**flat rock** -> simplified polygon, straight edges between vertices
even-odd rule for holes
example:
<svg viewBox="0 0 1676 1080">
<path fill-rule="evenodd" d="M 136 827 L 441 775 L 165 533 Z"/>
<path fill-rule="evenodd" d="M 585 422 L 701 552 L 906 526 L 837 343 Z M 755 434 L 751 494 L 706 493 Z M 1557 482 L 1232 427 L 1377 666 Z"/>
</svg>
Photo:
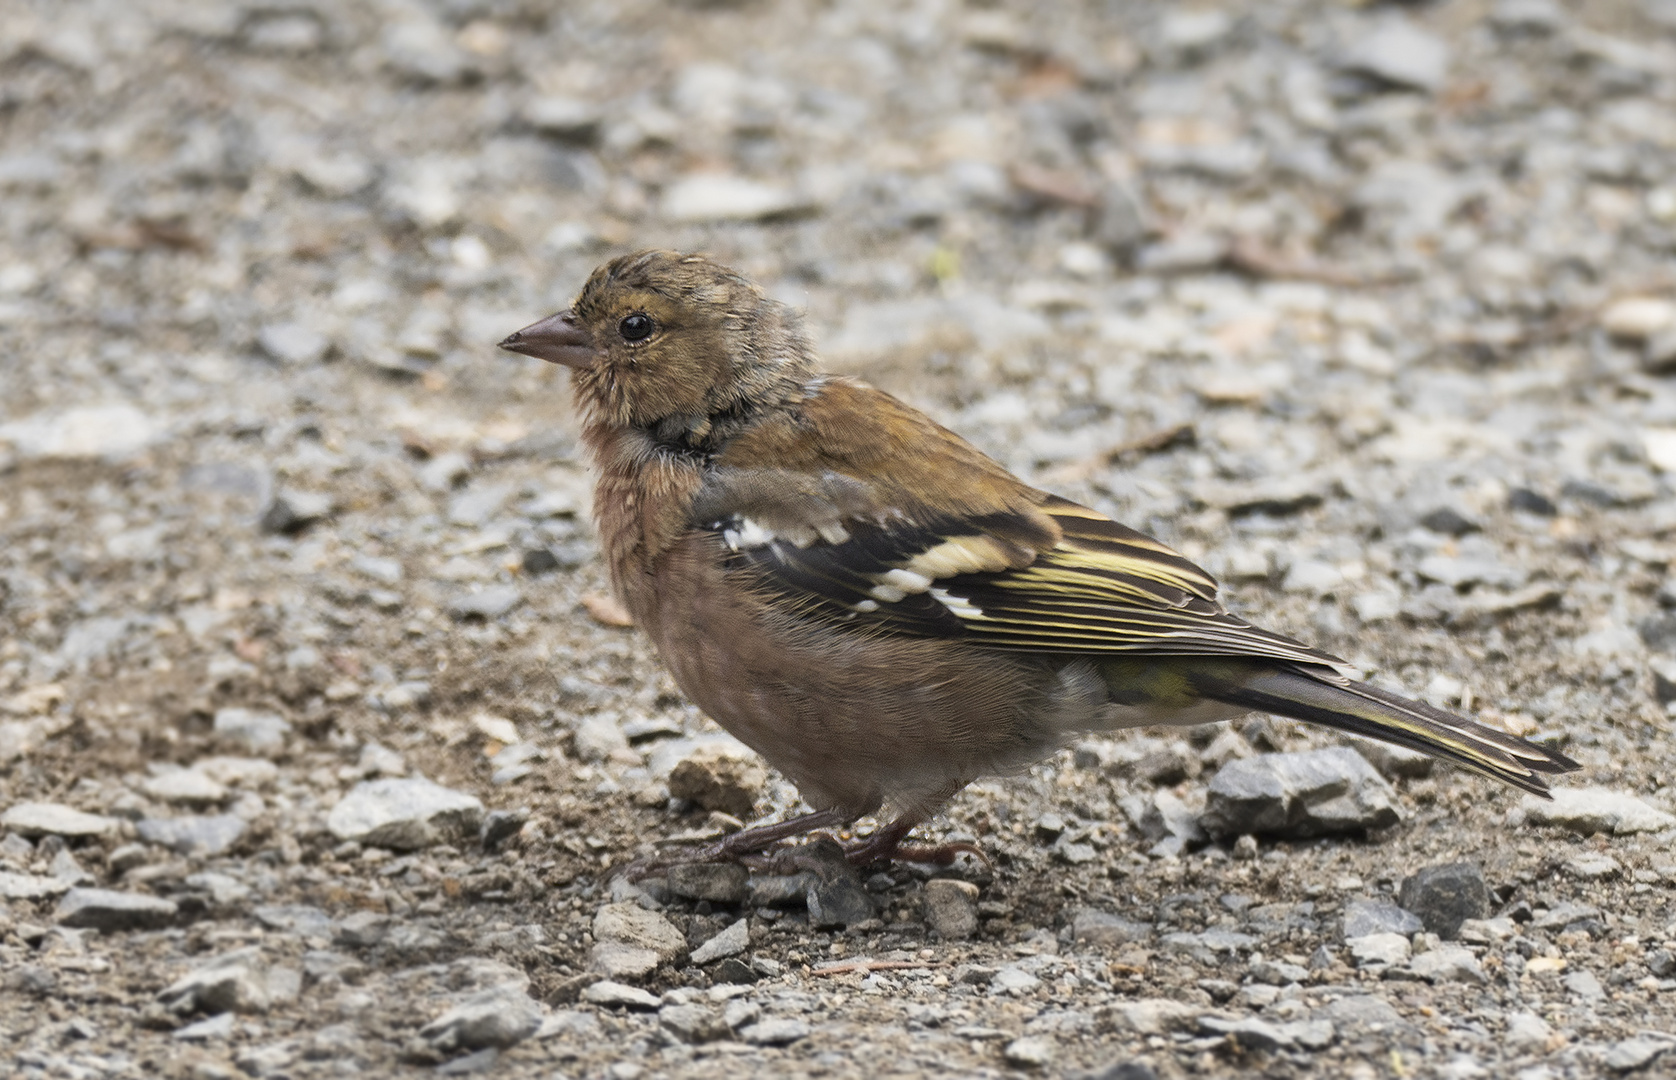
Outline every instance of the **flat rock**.
<svg viewBox="0 0 1676 1080">
<path fill-rule="evenodd" d="M 1342 56 L 1341 67 L 1399 87 L 1434 92 L 1442 88 L 1448 76 L 1449 48 L 1445 41 L 1401 17 L 1392 16 L 1381 21 L 1375 28 L 1352 43 Z"/>
<path fill-rule="evenodd" d="M 741 817 L 747 815 L 762 796 L 767 783 L 767 774 L 759 758 L 745 747 L 725 743 L 701 743 L 670 770 L 667 780 L 671 797 L 688 800 L 707 810 L 718 811 Z"/>
<path fill-rule="evenodd" d="M 64 805 L 52 803 L 18 803 L 7 809 L 0 817 L 0 828 L 8 829 L 30 839 L 53 835 L 69 838 L 89 837 L 102 835 L 117 827 L 117 819 L 99 815 L 86 813 Z"/>
<path fill-rule="evenodd" d="M 1585 852 L 1568 858 L 1561 866 L 1569 876 L 1583 880 L 1592 881 L 1612 879 L 1621 876 L 1623 869 L 1622 864 L 1610 855 L 1602 852 Z"/>
<path fill-rule="evenodd" d="M 1546 1021 L 1534 1012 L 1521 1010 L 1508 1014 L 1504 1041 L 1510 1051 L 1517 1054 L 1545 1052 L 1553 1035 L 1552 1029 Z"/>
<path fill-rule="evenodd" d="M 1399 891 L 1399 903 L 1402 908 L 1419 916 L 1426 930 L 1447 940 L 1456 937 L 1462 923 L 1469 919 L 1484 919 L 1489 915 L 1490 893 L 1481 868 L 1475 863 L 1460 862 L 1424 868 L 1404 880 Z"/>
<path fill-rule="evenodd" d="M 694 949 L 690 958 L 692 963 L 702 965 L 741 954 L 749 947 L 750 941 L 747 920 L 740 918 Z"/>
<path fill-rule="evenodd" d="M 640 1010 L 658 1010 L 661 1001 L 657 996 L 636 987 L 609 980 L 603 980 L 591 984 L 582 990 L 579 999 L 585 1003 L 606 1007 L 628 1008 Z"/>
<path fill-rule="evenodd" d="M 1078 909 L 1072 918 L 1072 929 L 1073 939 L 1080 944 L 1100 946 L 1112 946 L 1143 941 L 1150 937 L 1153 931 L 1152 924 L 1132 920 L 1098 909 L 1085 907 Z"/>
<path fill-rule="evenodd" d="M 94 888 L 72 888 L 61 899 L 55 911 L 55 922 L 73 928 L 89 928 L 109 932 L 128 930 L 156 929 L 171 923 L 178 913 L 178 906 L 171 901 L 145 894 Z"/>
<path fill-rule="evenodd" d="M 1464 982 L 1476 984 L 1487 983 L 1487 978 L 1478 960 L 1471 950 L 1463 946 L 1451 944 L 1444 944 L 1411 957 L 1408 970 L 1414 975 L 1432 982 Z"/>
<path fill-rule="evenodd" d="M 221 955 L 199 966 L 160 992 L 158 997 L 165 1007 L 178 1015 L 197 1013 L 261 1013 L 269 1009 L 270 999 L 266 973 L 259 948 L 252 946 Z"/>
<path fill-rule="evenodd" d="M 1376 966 L 1395 966 L 1408 962 L 1411 952 L 1410 940 L 1400 933 L 1377 932 L 1346 939 L 1346 944 L 1359 967 Z"/>
<path fill-rule="evenodd" d="M 1394 933 L 1406 936 L 1426 929 L 1418 916 L 1388 901 L 1363 899 L 1356 899 L 1348 902 L 1344 907 L 1342 931 L 1346 940 L 1375 933 Z"/>
<path fill-rule="evenodd" d="M 1652 806 L 1629 793 L 1601 787 L 1553 789 L 1551 802 L 1528 794 L 1521 801 L 1520 806 L 1529 822 L 1544 825 L 1556 825 L 1583 835 L 1598 833 L 1617 835 L 1660 831 L 1676 826 L 1676 816 Z"/>
<path fill-rule="evenodd" d="M 1154 998 L 1119 1002 L 1111 1006 L 1110 1019 L 1117 1030 L 1142 1035 L 1165 1035 L 1175 1032 L 1191 1032 L 1197 1029 L 1199 1016 L 1205 1012 L 1204 1008 L 1171 999 Z"/>
<path fill-rule="evenodd" d="M 727 1037 L 730 1030 L 723 1017 L 716 1009 L 698 1003 L 668 1004 L 659 1009 L 658 1019 L 660 1027 L 674 1035 L 683 1042 L 693 1044 L 708 1042 Z"/>
<path fill-rule="evenodd" d="M 479 619 L 490 620 L 498 618 L 510 611 L 523 601 L 523 595 L 520 589 L 511 585 L 489 585 L 477 591 L 457 596 L 448 603 L 447 609 L 450 615 L 459 620 Z"/>
<path fill-rule="evenodd" d="M 676 865 L 670 868 L 667 875 L 670 892 L 675 896 L 731 905 L 741 902 L 746 896 L 749 874 L 745 867 L 736 863 L 693 863 Z"/>
<path fill-rule="evenodd" d="M 1042 1036 L 1024 1036 L 1009 1042 L 1003 1049 L 1003 1058 L 1009 1064 L 1017 1068 L 1032 1069 L 1043 1068 L 1051 1064 L 1056 1055 L 1057 1045 L 1052 1039 Z"/>
<path fill-rule="evenodd" d="M 242 708 L 227 708 L 216 711 L 212 729 L 219 740 L 260 757 L 270 758 L 282 753 L 292 726 L 279 715 Z"/>
<path fill-rule="evenodd" d="M 422 777 L 375 779 L 358 784 L 334 806 L 327 818 L 327 827 L 338 839 L 398 850 L 416 850 L 442 841 L 474 839 L 482 823 L 483 805 L 477 798 L 439 785 Z"/>
<path fill-rule="evenodd" d="M 233 814 L 193 815 L 170 818 L 147 818 L 135 823 L 135 829 L 141 839 L 185 855 L 215 855 L 225 853 L 241 838 L 248 826 L 242 818 Z"/>
<path fill-rule="evenodd" d="M 27 901 L 46 899 L 58 896 L 69 890 L 72 884 L 56 877 L 46 877 L 0 870 L 0 898 Z"/>
<path fill-rule="evenodd" d="M 810 1033 L 810 1025 L 804 1021 L 791 1018 L 771 1018 L 744 1026 L 738 1033 L 740 1038 L 749 1044 L 763 1046 L 786 1046 L 806 1038 Z"/>
<path fill-rule="evenodd" d="M 1645 1068 L 1675 1045 L 1676 1041 L 1648 1036 L 1638 1036 L 1611 1044 L 1603 1049 L 1599 1057 L 1600 1063 L 1609 1070 L 1621 1073 L 1634 1071 Z"/>
<path fill-rule="evenodd" d="M 120 403 L 77 407 L 55 414 L 36 414 L 10 423 L 0 424 L 0 443 L 10 443 L 22 457 L 76 460 L 103 458 L 113 460 L 130 457 L 159 441 L 164 433 L 152 417 L 131 405 Z"/>
<path fill-rule="evenodd" d="M 194 769 L 171 769 L 145 779 L 140 785 L 142 792 L 150 797 L 161 801 L 202 805 L 222 802 L 230 795 L 226 787 L 204 773 Z"/>
<path fill-rule="evenodd" d="M 756 220 L 806 211 L 813 208 L 812 202 L 791 189 L 731 175 L 703 174 L 686 177 L 671 185 L 664 195 L 662 209 L 664 216 L 676 222 L 691 223 L 726 221 Z"/>
<path fill-rule="evenodd" d="M 647 910 L 633 901 L 604 905 L 595 915 L 592 930 L 596 942 L 610 942 L 651 951 L 663 962 L 672 962 L 687 952 L 687 942 L 682 932 L 659 913 Z"/>
<path fill-rule="evenodd" d="M 1346 746 L 1314 751 L 1274 754 L 1227 762 L 1210 781 L 1205 811 L 1198 820 L 1210 835 L 1222 837 L 1252 833 L 1298 838 L 1363 832 L 1396 824 L 1401 819 L 1391 787 L 1362 756 Z"/>
<path fill-rule="evenodd" d="M 1256 1017 L 1247 1017 L 1235 1019 L 1206 1015 L 1199 1019 L 1200 1029 L 1206 1034 L 1232 1038 L 1242 1049 L 1267 1052 L 1288 1049 L 1296 1045 L 1293 1036 L 1281 1026 L 1273 1024 Z"/>
<path fill-rule="evenodd" d="M 506 1049 L 532 1036 L 541 1028 L 543 1016 L 541 1007 L 516 982 L 488 988 L 468 997 L 426 1025 L 419 1035 L 439 1051 L 448 1052 L 458 1049 L 476 1050 L 490 1047 Z"/>
</svg>

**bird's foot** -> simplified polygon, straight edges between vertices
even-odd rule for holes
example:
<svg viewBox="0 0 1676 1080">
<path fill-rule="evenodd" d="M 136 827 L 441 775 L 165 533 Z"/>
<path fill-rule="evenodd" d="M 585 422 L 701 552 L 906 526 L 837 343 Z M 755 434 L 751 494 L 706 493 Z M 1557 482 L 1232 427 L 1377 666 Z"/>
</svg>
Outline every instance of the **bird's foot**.
<svg viewBox="0 0 1676 1080">
<path fill-rule="evenodd" d="M 986 853 L 976 844 L 960 841 L 937 844 L 907 843 L 906 839 L 909 832 L 918 823 L 918 819 L 897 819 L 869 837 L 844 845 L 846 858 L 852 866 L 863 867 L 876 863 L 895 860 L 949 866 L 962 853 L 970 854 L 988 866 L 992 865 Z"/>
</svg>

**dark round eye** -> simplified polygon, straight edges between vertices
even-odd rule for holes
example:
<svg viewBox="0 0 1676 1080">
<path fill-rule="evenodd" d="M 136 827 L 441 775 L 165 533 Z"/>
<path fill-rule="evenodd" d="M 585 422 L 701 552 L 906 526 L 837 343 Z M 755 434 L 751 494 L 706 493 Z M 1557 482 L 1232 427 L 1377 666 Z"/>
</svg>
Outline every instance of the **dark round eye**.
<svg viewBox="0 0 1676 1080">
<path fill-rule="evenodd" d="M 653 320 L 647 315 L 640 312 L 636 312 L 625 317 L 619 324 L 619 333 L 625 341 L 634 342 L 644 340 L 653 332 L 654 326 Z"/>
</svg>

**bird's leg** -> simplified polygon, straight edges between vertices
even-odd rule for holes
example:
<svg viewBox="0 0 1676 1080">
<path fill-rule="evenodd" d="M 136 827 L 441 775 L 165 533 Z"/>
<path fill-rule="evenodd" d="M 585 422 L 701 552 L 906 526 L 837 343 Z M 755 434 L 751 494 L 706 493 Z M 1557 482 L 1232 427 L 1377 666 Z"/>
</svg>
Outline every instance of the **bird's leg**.
<svg viewBox="0 0 1676 1080">
<path fill-rule="evenodd" d="M 845 846 L 846 857 L 853 866 L 862 867 L 879 861 L 899 860 L 948 866 L 961 852 L 968 853 L 990 866 L 988 856 L 975 843 L 955 842 L 940 844 L 910 844 L 904 842 L 909 833 L 922 820 L 916 816 L 905 815 L 897 818 L 863 841 Z"/>
<path fill-rule="evenodd" d="M 802 815 L 776 823 L 754 827 L 729 834 L 713 842 L 688 847 L 631 863 L 622 872 L 631 880 L 638 880 L 673 865 L 697 863 L 728 862 L 744 862 L 751 856 L 780 841 L 816 830 L 841 826 L 853 819 L 841 809 L 831 808 Z"/>
</svg>

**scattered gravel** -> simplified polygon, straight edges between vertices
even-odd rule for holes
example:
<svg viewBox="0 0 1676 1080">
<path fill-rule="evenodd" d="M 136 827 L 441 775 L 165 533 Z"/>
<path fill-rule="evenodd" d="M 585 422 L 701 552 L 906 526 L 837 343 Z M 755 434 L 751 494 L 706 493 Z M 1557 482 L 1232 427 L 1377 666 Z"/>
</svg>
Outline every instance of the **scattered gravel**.
<svg viewBox="0 0 1676 1080">
<path fill-rule="evenodd" d="M 1676 672 L 1676 25 L 1667 2 L 1163 5 L 598 3 L 228 4 L 70 0 L 8 12 L 0 44 L 0 1030 L 0 1074 L 26 1076 L 308 1077 L 342 1072 L 553 1077 L 1014 1073 L 1130 1080 L 1227 1075 L 1573 1078 L 1660 1074 L 1676 1046 L 1676 808 L 1670 790 Z M 591 489 L 562 370 L 496 352 L 493 341 L 564 304 L 599 261 L 650 245 L 710 251 L 800 309 L 828 361 L 920 405 L 1031 480 L 1162 537 L 1220 576 L 1232 609 L 1347 658 L 1376 681 L 1559 747 L 1586 766 L 1546 803 L 1407 753 L 1260 716 L 1216 729 L 1093 733 L 1052 761 L 967 789 L 921 835 L 988 858 L 851 869 L 826 845 L 748 866 L 666 866 L 667 841 L 702 843 L 800 809 L 793 788 L 691 707 L 611 599 L 590 519 Z"/>
</svg>

